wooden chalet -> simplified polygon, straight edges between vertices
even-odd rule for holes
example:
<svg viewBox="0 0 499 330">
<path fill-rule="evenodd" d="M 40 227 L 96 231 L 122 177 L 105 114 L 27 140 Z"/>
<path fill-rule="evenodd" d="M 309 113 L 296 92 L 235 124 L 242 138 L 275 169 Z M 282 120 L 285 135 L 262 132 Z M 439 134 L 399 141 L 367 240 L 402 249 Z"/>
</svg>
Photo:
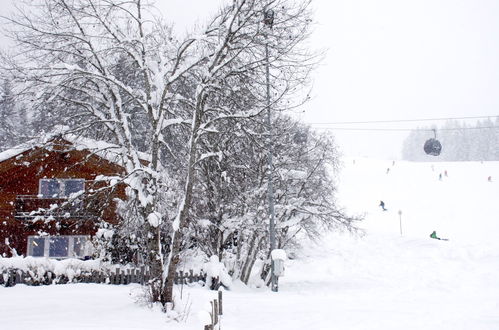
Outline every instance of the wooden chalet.
<svg viewBox="0 0 499 330">
<path fill-rule="evenodd" d="M 115 146 L 83 138 L 55 136 L 44 142 L 34 141 L 0 153 L 0 256 L 20 255 L 38 257 L 67 258 L 85 258 L 91 255 L 89 240 L 97 232 L 97 225 L 103 221 L 115 224 L 119 221 L 116 211 L 116 198 L 125 199 L 124 187 L 120 185 L 110 185 L 108 178 L 121 175 L 123 171 Z"/>
</svg>

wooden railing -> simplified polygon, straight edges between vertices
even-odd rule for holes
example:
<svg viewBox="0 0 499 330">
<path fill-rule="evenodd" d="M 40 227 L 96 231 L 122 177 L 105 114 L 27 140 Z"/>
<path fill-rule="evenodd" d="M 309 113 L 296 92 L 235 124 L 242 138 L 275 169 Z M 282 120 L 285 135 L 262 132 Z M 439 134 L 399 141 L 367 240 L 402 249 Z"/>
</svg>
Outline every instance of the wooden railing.
<svg viewBox="0 0 499 330">
<path fill-rule="evenodd" d="M 31 219 L 42 216 L 50 216 L 56 218 L 88 218 L 92 216 L 86 209 L 84 199 L 76 200 L 69 200 L 65 198 L 43 198 L 37 195 L 17 195 L 15 202 L 15 218 L 22 220 L 25 219 Z"/>
</svg>

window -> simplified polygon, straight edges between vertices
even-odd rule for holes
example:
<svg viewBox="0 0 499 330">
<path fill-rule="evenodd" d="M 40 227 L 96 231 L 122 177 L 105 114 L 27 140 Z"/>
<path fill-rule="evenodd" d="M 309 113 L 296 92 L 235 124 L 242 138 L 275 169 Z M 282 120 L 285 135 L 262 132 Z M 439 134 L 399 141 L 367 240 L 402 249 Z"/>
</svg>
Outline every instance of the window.
<svg viewBox="0 0 499 330">
<path fill-rule="evenodd" d="M 44 255 L 45 246 L 45 242 L 44 238 L 40 237 L 32 237 L 28 247 L 28 255 L 35 257 L 43 257 Z"/>
<path fill-rule="evenodd" d="M 27 254 L 28 256 L 37 257 L 64 258 L 83 258 L 89 256 L 91 252 L 89 238 L 88 236 L 28 236 L 28 245 Z"/>
<path fill-rule="evenodd" d="M 75 236 L 77 237 L 73 237 L 73 253 L 78 256 L 85 256 L 85 253 L 87 245 L 87 237 L 81 237 Z"/>
<path fill-rule="evenodd" d="M 39 194 L 44 198 L 67 198 L 72 194 L 84 191 L 84 179 L 40 179 Z"/>
<path fill-rule="evenodd" d="M 61 258 L 70 256 L 69 251 L 70 246 L 69 245 L 69 238 L 66 236 L 58 236 L 54 237 L 50 237 L 49 240 L 49 257 L 54 258 Z"/>
</svg>

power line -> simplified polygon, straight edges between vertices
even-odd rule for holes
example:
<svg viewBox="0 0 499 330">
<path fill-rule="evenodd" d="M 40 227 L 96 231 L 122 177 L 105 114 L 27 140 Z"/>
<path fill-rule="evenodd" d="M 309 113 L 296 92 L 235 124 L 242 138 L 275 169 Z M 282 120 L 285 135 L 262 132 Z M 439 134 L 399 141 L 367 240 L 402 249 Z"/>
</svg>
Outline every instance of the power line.
<svg viewBox="0 0 499 330">
<path fill-rule="evenodd" d="M 360 124 L 383 123 L 389 123 L 410 122 L 431 121 L 454 120 L 477 119 L 481 119 L 499 117 L 499 115 L 490 115 L 488 116 L 479 116 L 457 117 L 427 118 L 415 119 L 411 119 L 389 120 L 384 120 L 362 121 L 353 121 L 335 122 L 331 122 L 317 123 L 319 122 L 311 123 L 307 123 L 310 125 L 330 125 L 353 124 Z"/>
</svg>

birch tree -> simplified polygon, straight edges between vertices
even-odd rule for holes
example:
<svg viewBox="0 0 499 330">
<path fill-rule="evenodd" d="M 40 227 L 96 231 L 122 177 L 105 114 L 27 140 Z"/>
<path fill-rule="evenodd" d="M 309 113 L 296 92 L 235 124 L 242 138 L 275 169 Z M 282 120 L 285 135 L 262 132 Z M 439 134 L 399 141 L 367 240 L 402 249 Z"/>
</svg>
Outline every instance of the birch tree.
<svg viewBox="0 0 499 330">
<path fill-rule="evenodd" d="M 152 276 L 150 284 L 152 300 L 164 303 L 173 299 L 165 295 L 165 269 L 160 240 L 160 229 L 162 220 L 172 215 L 165 214 L 159 195 L 160 190 L 168 190 L 171 184 L 169 175 L 160 164 L 161 145 L 165 142 L 162 135 L 171 125 L 180 123 L 183 119 L 176 118 L 170 107 L 177 95 L 174 91 L 175 85 L 197 62 L 190 62 L 188 51 L 194 39 L 187 39 L 182 42 L 175 40 L 169 27 L 157 21 L 151 21 L 151 15 L 147 15 L 148 5 L 142 0 L 128 1 L 49 0 L 41 2 L 31 3 L 14 17 L 5 19 L 11 24 L 10 34 L 18 44 L 19 53 L 13 57 L 16 61 L 6 60 L 9 73 L 19 81 L 25 82 L 24 95 L 41 101 L 49 99 L 59 103 L 62 111 L 64 105 L 77 111 L 71 115 L 79 117 L 72 128 L 72 132 L 82 132 L 88 134 L 97 129 L 104 129 L 120 154 L 125 173 L 121 179 L 127 186 L 128 202 L 133 203 L 137 211 L 135 226 L 145 227 L 147 232 L 148 263 Z M 148 157 L 142 157 L 135 135 L 137 122 L 145 120 L 147 126 L 145 147 Z M 117 68 L 124 62 L 134 80 Z"/>
<path fill-rule="evenodd" d="M 221 10 L 208 25 L 198 46 L 198 53 L 204 54 L 202 64 L 192 77 L 196 89 L 190 105 L 192 109 L 192 124 L 189 137 L 187 157 L 187 172 L 184 191 L 179 211 L 173 225 L 171 260 L 177 260 L 185 232 L 189 226 L 197 171 L 201 162 L 215 155 L 220 155 L 220 150 L 207 149 L 205 154 L 201 154 L 203 142 L 209 134 L 220 134 L 224 124 L 233 121 L 243 122 L 261 113 L 266 108 L 265 95 L 265 72 L 272 64 L 275 83 L 272 90 L 274 97 L 273 105 L 276 110 L 284 106 L 289 108 L 288 98 L 306 83 L 316 58 L 300 47 L 308 36 L 310 22 L 309 2 L 236 0 Z M 270 8 L 279 8 L 280 13 L 271 30 L 263 24 L 263 13 Z M 241 107 L 247 99 L 249 94 L 254 101 L 251 107 Z M 169 263 L 168 277 L 174 276 L 175 264 Z M 265 46 L 274 49 L 270 56 L 265 56 Z"/>
</svg>

